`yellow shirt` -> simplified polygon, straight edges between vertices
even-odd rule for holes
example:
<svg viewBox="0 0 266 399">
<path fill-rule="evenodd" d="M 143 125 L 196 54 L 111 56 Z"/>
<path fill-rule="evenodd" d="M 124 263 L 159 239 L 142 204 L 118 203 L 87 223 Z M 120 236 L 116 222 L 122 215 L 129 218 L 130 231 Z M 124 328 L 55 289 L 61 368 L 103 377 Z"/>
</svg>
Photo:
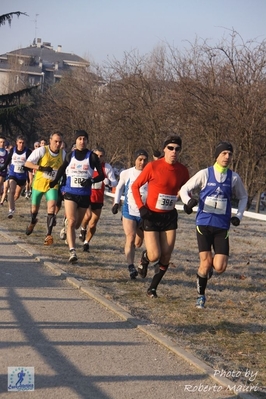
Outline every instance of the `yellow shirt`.
<svg viewBox="0 0 266 399">
<path fill-rule="evenodd" d="M 53 172 L 50 175 L 46 172 L 42 172 L 38 170 L 35 172 L 32 187 L 34 189 L 42 192 L 46 192 L 50 189 L 49 184 L 49 183 L 55 179 L 58 170 L 61 165 L 62 165 L 63 161 L 63 153 L 62 149 L 60 149 L 58 154 L 50 153 L 49 148 L 49 146 L 45 146 L 45 154 L 40 160 L 38 164 L 41 166 L 50 166 L 53 168 Z M 58 186 L 58 185 L 54 186 L 57 190 Z"/>
</svg>

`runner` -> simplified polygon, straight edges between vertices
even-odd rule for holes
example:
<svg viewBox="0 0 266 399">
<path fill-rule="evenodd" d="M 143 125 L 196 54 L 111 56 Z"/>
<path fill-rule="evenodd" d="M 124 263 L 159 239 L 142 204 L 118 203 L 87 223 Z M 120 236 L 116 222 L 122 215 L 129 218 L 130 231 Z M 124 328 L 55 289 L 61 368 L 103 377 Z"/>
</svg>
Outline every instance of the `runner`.
<svg viewBox="0 0 266 399">
<path fill-rule="evenodd" d="M 201 170 L 197 173 L 181 188 L 180 193 L 181 198 L 184 204 L 184 211 L 188 214 L 192 213 L 193 207 L 197 205 L 198 200 L 191 195 L 193 189 L 200 189 L 199 199 L 199 205 L 196 218 L 196 231 L 199 251 L 200 263 L 197 275 L 197 289 L 198 297 L 196 303 L 196 307 L 204 309 L 206 300 L 205 292 L 207 285 L 207 281 L 212 275 L 213 269 L 220 274 L 225 271 L 228 263 L 229 249 L 229 234 L 230 222 L 235 226 L 239 225 L 247 204 L 248 196 L 241 179 L 237 173 L 233 172 L 229 169 L 233 154 L 233 147 L 231 143 L 225 142 L 220 142 L 217 146 L 215 152 L 215 157 L 216 161 L 214 165 L 208 168 Z M 231 216 L 231 199 L 232 195 L 239 200 L 236 216 Z M 214 251 L 214 255 L 212 255 L 212 247 Z"/>
<path fill-rule="evenodd" d="M 166 272 L 168 268 L 172 252 L 175 244 L 177 224 L 177 212 L 175 207 L 181 186 L 186 183 L 189 177 L 188 170 L 183 164 L 179 163 L 177 159 L 182 147 L 182 141 L 180 137 L 175 135 L 169 135 L 165 140 L 163 145 L 164 157 L 155 161 L 149 163 L 132 185 L 132 189 L 133 195 L 143 220 L 144 238 L 147 251 L 143 251 L 138 271 L 142 278 L 146 278 L 149 262 L 158 262 L 151 284 L 147 291 L 147 295 L 152 298 L 157 298 L 157 287 Z M 146 204 L 141 195 L 141 187 L 148 182 L 148 192 Z"/>
<path fill-rule="evenodd" d="M 8 151 L 5 149 L 5 145 L 6 139 L 4 136 L 0 136 L 0 165 L 4 165 L 4 164 L 7 159 L 8 155 Z M 0 169 L 0 196 L 2 197 L 4 190 L 4 183 L 6 179 L 7 175 L 7 169 Z M 0 204 L 1 205 L 3 205 L 2 198 Z"/>
<path fill-rule="evenodd" d="M 5 170 L 9 164 L 9 173 L 8 171 L 9 179 L 9 193 L 8 197 L 9 207 L 8 218 L 12 219 L 15 211 L 15 202 L 20 196 L 21 192 L 25 185 L 27 180 L 28 172 L 25 168 L 25 164 L 26 160 L 29 156 L 31 154 L 31 150 L 25 147 L 25 139 L 23 136 L 19 135 L 16 140 L 16 144 L 10 151 L 5 162 L 1 165 L 0 170 Z"/>
<path fill-rule="evenodd" d="M 65 151 L 60 148 L 62 140 L 62 135 L 58 132 L 50 134 L 49 145 L 41 146 L 35 149 L 26 161 L 25 166 L 30 169 L 34 170 L 34 179 L 32 185 L 31 210 L 31 221 L 26 230 L 26 235 L 30 235 L 32 232 L 38 220 L 37 217 L 43 195 L 45 195 L 47 203 L 47 233 L 44 241 L 44 245 L 49 245 L 53 244 L 52 230 L 55 223 L 55 212 L 58 195 L 58 185 L 51 189 L 49 183 L 55 179 L 58 169 L 62 164 L 65 157 Z"/>
<path fill-rule="evenodd" d="M 76 130 L 75 133 L 76 143 L 75 141 L 76 149 L 67 154 L 67 155 L 63 164 L 59 170 L 55 180 L 50 183 L 50 187 L 54 187 L 59 181 L 66 171 L 66 182 L 62 189 L 64 196 L 65 214 L 67 222 L 67 241 L 70 253 L 69 262 L 73 263 L 78 260 L 75 247 L 76 236 L 75 229 L 79 229 L 85 213 L 90 206 L 91 184 L 102 181 L 104 177 L 103 171 L 98 156 L 91 151 L 87 149 L 88 135 L 86 131 L 82 130 Z M 98 173 L 98 176 L 94 178 L 92 177 L 95 167 Z"/>
<path fill-rule="evenodd" d="M 106 186 L 117 187 L 117 181 L 115 177 L 113 169 L 110 164 L 105 162 L 105 150 L 101 147 L 97 147 L 92 151 L 99 157 L 105 178 L 104 181 L 92 184 L 91 191 L 91 211 L 89 207 L 85 214 L 82 222 L 81 227 L 79 238 L 84 242 L 83 247 L 83 251 L 89 252 L 89 246 L 90 242 L 96 231 L 97 224 L 100 218 L 104 201 L 104 192 Z M 96 177 L 98 173 L 95 169 L 92 177 Z"/>
<path fill-rule="evenodd" d="M 128 266 L 129 273 L 131 279 L 135 279 L 138 274 L 134 264 L 135 254 L 135 248 L 141 248 L 143 241 L 143 231 L 141 227 L 141 219 L 139 211 L 132 194 L 132 184 L 144 169 L 148 161 L 148 152 L 142 149 L 140 149 L 135 152 L 135 166 L 122 171 L 116 189 L 114 200 L 114 204 L 112 208 L 112 213 L 117 215 L 121 197 L 123 193 L 125 197 L 122 208 L 122 219 L 123 227 L 126 238 L 125 246 L 124 249 Z M 147 194 L 147 185 L 144 184 L 141 188 L 141 194 L 144 201 Z"/>
</svg>

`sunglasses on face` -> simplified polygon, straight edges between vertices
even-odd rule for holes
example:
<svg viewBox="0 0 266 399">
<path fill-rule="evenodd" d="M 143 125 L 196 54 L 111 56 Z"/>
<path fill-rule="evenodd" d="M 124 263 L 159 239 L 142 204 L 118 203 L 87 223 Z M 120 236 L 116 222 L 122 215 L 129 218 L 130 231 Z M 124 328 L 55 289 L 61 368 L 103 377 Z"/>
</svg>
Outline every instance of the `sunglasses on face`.
<svg viewBox="0 0 266 399">
<path fill-rule="evenodd" d="M 173 151 L 178 152 L 180 151 L 180 147 L 167 146 L 167 148 L 169 151 Z"/>
</svg>

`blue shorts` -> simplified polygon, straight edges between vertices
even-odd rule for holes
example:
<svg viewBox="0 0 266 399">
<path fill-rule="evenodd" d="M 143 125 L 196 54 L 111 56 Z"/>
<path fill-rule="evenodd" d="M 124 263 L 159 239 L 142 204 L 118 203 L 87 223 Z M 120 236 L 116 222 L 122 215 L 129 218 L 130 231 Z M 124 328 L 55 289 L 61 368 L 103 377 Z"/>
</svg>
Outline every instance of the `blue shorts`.
<svg viewBox="0 0 266 399">
<path fill-rule="evenodd" d="M 127 206 L 123 206 L 122 209 L 122 216 L 127 219 L 131 220 L 136 221 L 136 223 L 139 225 L 140 224 L 142 220 L 140 216 L 138 216 L 130 215 L 128 211 L 128 207 Z"/>
</svg>

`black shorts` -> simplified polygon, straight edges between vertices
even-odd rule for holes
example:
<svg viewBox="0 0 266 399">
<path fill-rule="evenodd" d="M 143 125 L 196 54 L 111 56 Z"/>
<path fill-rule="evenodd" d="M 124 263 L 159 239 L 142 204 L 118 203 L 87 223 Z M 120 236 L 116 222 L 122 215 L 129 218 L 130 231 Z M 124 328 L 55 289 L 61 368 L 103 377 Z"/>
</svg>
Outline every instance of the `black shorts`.
<svg viewBox="0 0 266 399">
<path fill-rule="evenodd" d="M 91 203 L 90 200 L 90 196 L 88 195 L 77 195 L 66 193 L 65 192 L 64 197 L 63 195 L 64 200 L 68 200 L 73 201 L 79 206 L 77 207 L 84 208 L 88 209 Z"/>
<path fill-rule="evenodd" d="M 14 176 L 9 176 L 9 181 L 12 180 L 14 180 L 17 184 L 20 188 L 21 187 L 25 186 L 26 182 L 26 180 L 22 180 L 17 178 Z"/>
<path fill-rule="evenodd" d="M 160 213 L 151 211 L 152 215 L 149 219 L 144 219 L 142 225 L 144 231 L 156 231 L 158 232 L 172 230 L 176 230 L 177 228 L 178 214 L 176 209 L 174 208 L 172 211 Z"/>
<path fill-rule="evenodd" d="M 91 210 L 93 210 L 102 209 L 103 205 L 103 203 L 91 203 Z"/>
<path fill-rule="evenodd" d="M 210 226 L 203 226 L 199 225 L 201 226 L 197 226 L 196 230 L 199 252 L 211 251 L 212 246 L 215 254 L 221 254 L 229 256 L 229 233 L 227 229 L 222 229 Z"/>
</svg>

